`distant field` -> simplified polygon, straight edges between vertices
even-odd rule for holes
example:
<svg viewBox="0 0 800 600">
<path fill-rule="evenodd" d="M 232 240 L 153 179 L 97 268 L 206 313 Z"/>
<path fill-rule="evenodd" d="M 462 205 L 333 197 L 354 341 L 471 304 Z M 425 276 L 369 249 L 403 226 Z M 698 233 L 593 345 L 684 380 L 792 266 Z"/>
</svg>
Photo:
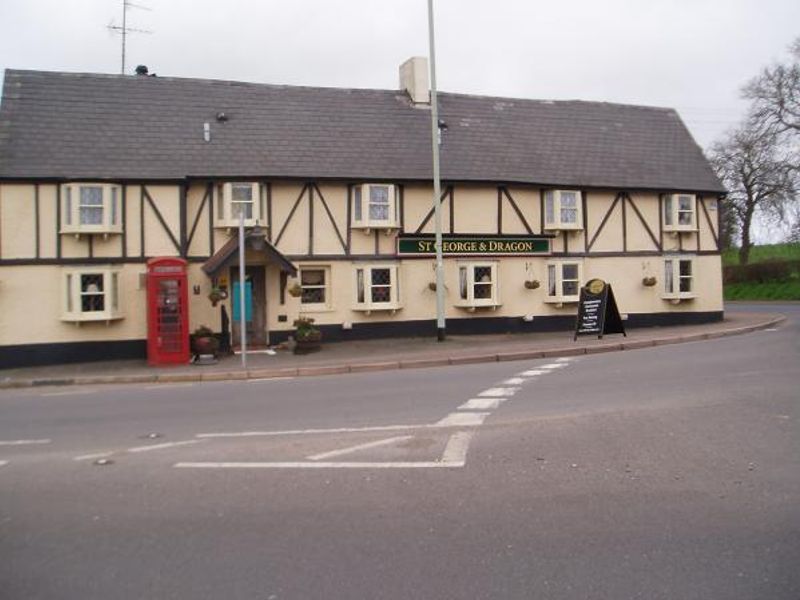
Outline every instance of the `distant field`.
<svg viewBox="0 0 800 600">
<path fill-rule="evenodd" d="M 753 247 L 750 254 L 750 264 L 754 264 L 772 261 L 792 261 L 791 272 L 788 278 L 780 281 L 745 281 L 734 283 L 726 283 L 724 287 L 724 299 L 729 300 L 800 300 L 800 248 L 800 244 L 778 244 Z M 723 266 L 733 266 L 739 264 L 737 247 L 723 252 L 722 258 Z"/>
<path fill-rule="evenodd" d="M 800 260 L 800 244 L 796 243 L 792 244 L 780 244 L 756 246 L 751 249 L 750 258 L 750 263 L 762 262 L 768 260 Z M 738 253 L 739 248 L 731 248 L 723 252 L 722 257 L 723 265 L 735 265 L 739 264 Z"/>
</svg>

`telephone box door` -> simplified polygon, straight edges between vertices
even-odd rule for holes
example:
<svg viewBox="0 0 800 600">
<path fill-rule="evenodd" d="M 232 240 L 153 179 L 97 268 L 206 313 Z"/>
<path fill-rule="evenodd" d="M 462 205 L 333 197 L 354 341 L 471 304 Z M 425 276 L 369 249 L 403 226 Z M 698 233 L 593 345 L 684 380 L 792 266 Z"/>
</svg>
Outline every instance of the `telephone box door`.
<svg viewBox="0 0 800 600">
<path fill-rule="evenodd" d="M 188 307 L 188 297 L 186 267 L 186 261 L 175 258 L 158 258 L 148 261 L 148 363 L 153 364 L 177 364 L 189 362 Z"/>
</svg>

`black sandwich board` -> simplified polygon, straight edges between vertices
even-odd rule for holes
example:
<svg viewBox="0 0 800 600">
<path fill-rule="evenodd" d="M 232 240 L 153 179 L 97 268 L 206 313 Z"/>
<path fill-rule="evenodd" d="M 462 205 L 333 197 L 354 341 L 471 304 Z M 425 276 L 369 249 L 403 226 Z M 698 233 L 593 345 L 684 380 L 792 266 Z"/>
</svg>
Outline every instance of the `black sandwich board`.
<svg viewBox="0 0 800 600">
<path fill-rule="evenodd" d="M 605 334 L 621 333 L 626 336 L 622 320 L 617 307 L 611 285 L 600 279 L 592 279 L 580 290 L 579 305 L 574 341 L 577 340 L 578 335 L 597 335 L 600 339 Z"/>
</svg>

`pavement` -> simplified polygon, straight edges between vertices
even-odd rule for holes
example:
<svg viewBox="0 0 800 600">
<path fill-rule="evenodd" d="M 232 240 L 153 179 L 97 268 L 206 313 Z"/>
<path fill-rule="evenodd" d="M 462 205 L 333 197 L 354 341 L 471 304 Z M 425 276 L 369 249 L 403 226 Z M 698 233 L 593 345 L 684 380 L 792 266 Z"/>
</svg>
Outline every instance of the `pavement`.
<svg viewBox="0 0 800 600">
<path fill-rule="evenodd" d="M 626 337 L 615 335 L 604 338 L 582 337 L 573 342 L 573 333 L 565 331 L 544 333 L 450 336 L 443 343 L 431 338 L 404 338 L 330 343 L 324 344 L 320 352 L 308 355 L 296 355 L 281 349 L 274 355 L 262 353 L 247 353 L 247 369 L 242 367 L 240 355 L 224 356 L 214 365 L 149 366 L 144 360 L 106 361 L 8 369 L 0 369 L 0 389 L 55 385 L 77 385 L 242 380 L 311 376 L 471 364 L 581 355 L 637 349 L 670 344 L 693 342 L 741 334 L 772 327 L 786 319 L 778 313 L 727 311 L 722 322 L 706 324 L 630 329 Z"/>
</svg>

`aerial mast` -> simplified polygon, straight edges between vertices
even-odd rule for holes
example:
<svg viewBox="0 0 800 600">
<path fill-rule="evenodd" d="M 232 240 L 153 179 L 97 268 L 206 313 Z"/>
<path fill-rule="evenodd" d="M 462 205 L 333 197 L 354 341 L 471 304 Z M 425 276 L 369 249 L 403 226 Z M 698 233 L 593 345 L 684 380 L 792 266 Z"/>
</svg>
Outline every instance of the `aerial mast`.
<svg viewBox="0 0 800 600">
<path fill-rule="evenodd" d="M 127 27 L 127 14 L 129 8 L 136 8 L 142 10 L 152 10 L 148 7 L 135 4 L 127 0 L 122 0 L 122 26 L 116 25 L 113 21 L 108 27 L 109 30 L 120 34 L 121 38 L 121 74 L 126 74 L 126 51 L 127 35 L 130 33 L 138 33 L 149 34 L 153 31 Z"/>
</svg>

